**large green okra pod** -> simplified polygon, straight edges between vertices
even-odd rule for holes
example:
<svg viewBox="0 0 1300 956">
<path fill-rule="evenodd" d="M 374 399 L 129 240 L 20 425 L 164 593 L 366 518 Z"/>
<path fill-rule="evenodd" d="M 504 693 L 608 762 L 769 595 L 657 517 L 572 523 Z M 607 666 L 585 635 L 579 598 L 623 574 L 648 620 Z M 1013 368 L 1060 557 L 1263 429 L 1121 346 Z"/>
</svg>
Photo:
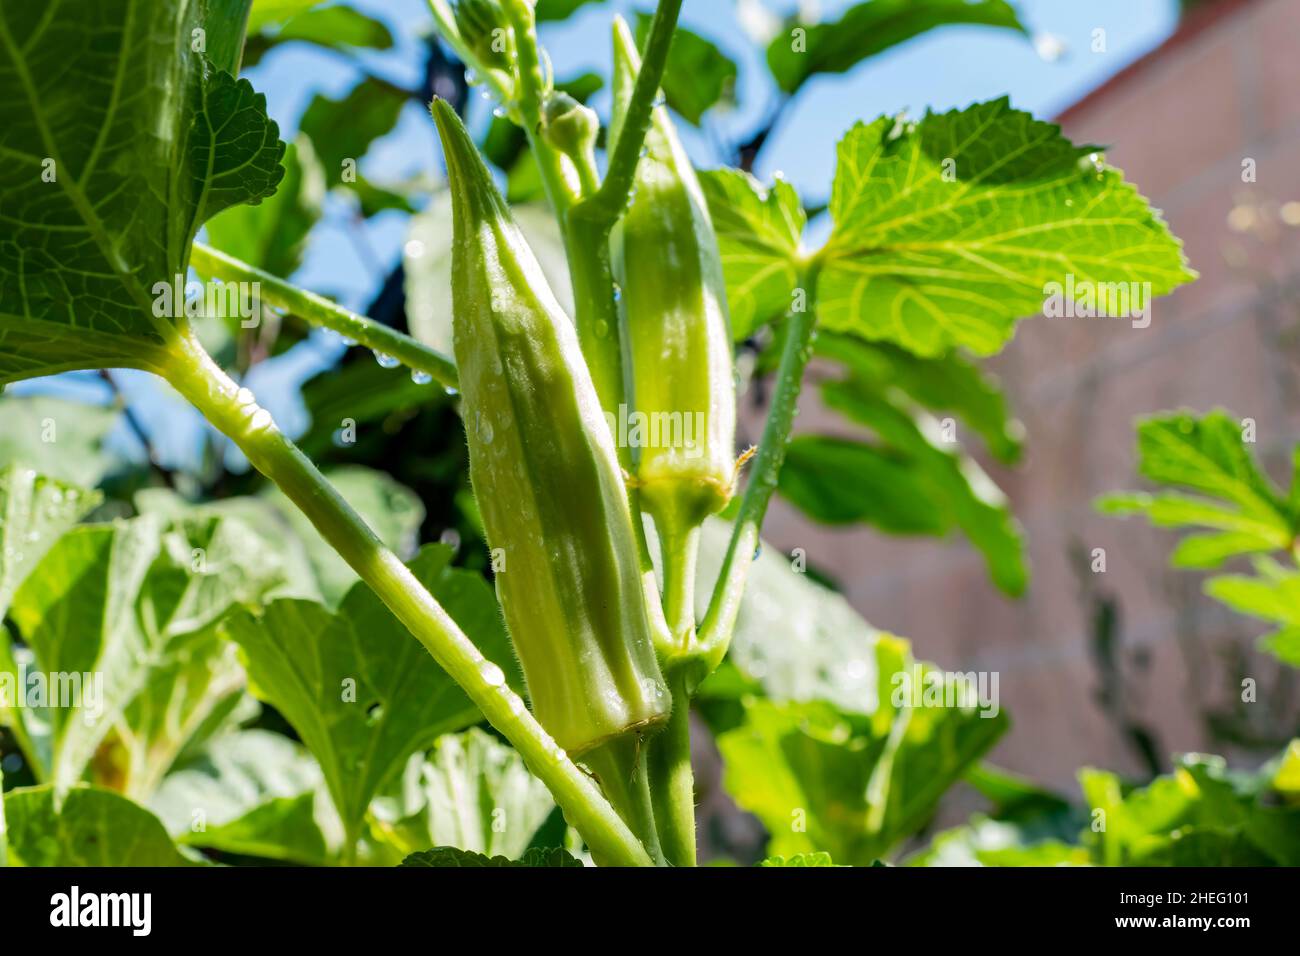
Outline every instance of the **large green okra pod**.
<svg viewBox="0 0 1300 956">
<path fill-rule="evenodd" d="M 621 410 L 616 423 L 620 439 L 632 444 L 642 508 L 653 516 L 662 541 L 665 562 L 682 564 L 667 571 L 665 602 L 679 639 L 690 628 L 696 530 L 708 515 L 722 509 L 731 497 L 735 466 L 735 387 L 732 343 L 718 246 L 708 209 L 690 160 L 679 141 L 666 107 L 655 107 L 637 170 L 632 201 L 613 234 L 612 258 L 615 276 L 621 287 L 621 318 L 630 370 L 631 411 Z M 614 101 L 610 138 L 617 141 L 641 64 L 628 25 L 617 18 L 614 29 Z"/>
<path fill-rule="evenodd" d="M 453 198 L 454 239 L 453 258 L 454 343 L 470 454 L 471 478 L 490 546 L 506 563 L 498 564 L 497 589 L 537 719 L 571 755 L 587 752 L 602 742 L 663 722 L 671 705 L 656 659 L 647 618 L 637 551 L 622 470 L 572 323 L 561 309 L 458 116 L 445 102 L 435 101 L 432 111 L 441 135 Z"/>
</svg>

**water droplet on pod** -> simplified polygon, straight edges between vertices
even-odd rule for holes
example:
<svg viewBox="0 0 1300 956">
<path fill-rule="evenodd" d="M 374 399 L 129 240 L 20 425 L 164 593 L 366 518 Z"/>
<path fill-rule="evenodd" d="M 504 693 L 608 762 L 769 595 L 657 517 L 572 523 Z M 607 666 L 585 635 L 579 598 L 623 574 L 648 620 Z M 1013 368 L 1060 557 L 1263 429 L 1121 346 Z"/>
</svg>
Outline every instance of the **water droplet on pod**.
<svg viewBox="0 0 1300 956">
<path fill-rule="evenodd" d="M 381 367 L 388 369 L 396 368 L 401 363 L 398 359 L 390 355 L 376 350 L 373 354 L 376 361 Z"/>
</svg>

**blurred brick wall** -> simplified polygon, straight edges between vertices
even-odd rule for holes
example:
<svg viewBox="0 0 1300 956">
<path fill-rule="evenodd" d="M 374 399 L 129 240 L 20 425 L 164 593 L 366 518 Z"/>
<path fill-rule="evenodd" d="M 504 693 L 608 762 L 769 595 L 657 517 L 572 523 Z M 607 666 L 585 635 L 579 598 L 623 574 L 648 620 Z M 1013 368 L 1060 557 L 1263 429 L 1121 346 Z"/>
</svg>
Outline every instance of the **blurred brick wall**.
<svg viewBox="0 0 1300 956">
<path fill-rule="evenodd" d="M 843 531 L 810 525 L 782 501 L 775 503 L 764 535 L 781 548 L 806 547 L 810 561 L 836 577 L 855 606 L 878 626 L 911 638 L 919 655 L 954 670 L 997 670 L 1014 727 L 993 754 L 994 761 L 1077 795 L 1075 772 L 1080 765 L 1099 765 L 1142 776 L 1146 765 L 1138 742 L 1146 736 L 1165 762 L 1174 751 L 1214 750 L 1251 764 L 1272 749 L 1271 736 L 1295 730 L 1290 673 L 1252 648 L 1262 629 L 1201 597 L 1199 576 L 1166 568 L 1174 535 L 1095 514 L 1090 502 L 1101 493 L 1137 487 L 1132 420 L 1163 409 L 1222 407 L 1258 422 L 1258 448 L 1276 478 L 1285 479 L 1290 447 L 1300 434 L 1300 229 L 1282 221 L 1300 211 L 1300 174 L 1300 0 L 1229 0 L 1191 17 L 1167 43 L 1068 110 L 1060 119 L 1071 140 L 1115 145 L 1106 154 L 1165 215 L 1201 279 L 1154 304 L 1152 325 L 1144 331 L 1115 320 L 1032 319 L 1023 323 L 1013 344 L 993 364 L 1028 432 L 1026 459 L 1014 470 L 989 469 L 1010 496 L 1027 533 L 1033 580 L 1023 601 L 1005 600 L 990 584 L 982 560 L 965 542 L 889 538 L 868 529 Z M 1098 600 L 1114 599 L 1119 615 L 1113 655 L 1101 656 L 1093 636 Z M 852 434 L 842 420 L 817 407 L 815 388 L 805 390 L 800 429 Z M 1107 573 L 1094 575 L 1071 559 L 1071 549 L 1106 548 Z M 1257 679 L 1260 703 L 1243 707 L 1238 701 L 1241 677 Z M 1256 160 L 1257 182 L 1242 183 L 1242 160 Z"/>
</svg>

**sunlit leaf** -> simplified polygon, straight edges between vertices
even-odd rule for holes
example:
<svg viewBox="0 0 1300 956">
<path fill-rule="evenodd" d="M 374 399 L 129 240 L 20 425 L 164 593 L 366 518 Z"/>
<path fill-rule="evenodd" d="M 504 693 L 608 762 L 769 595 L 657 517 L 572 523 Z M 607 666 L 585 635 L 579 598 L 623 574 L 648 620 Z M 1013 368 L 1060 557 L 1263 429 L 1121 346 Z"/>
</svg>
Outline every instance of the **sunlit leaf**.
<svg viewBox="0 0 1300 956">
<path fill-rule="evenodd" d="M 284 147 L 266 114 L 264 97 L 174 39 L 204 28 L 204 3 L 173 4 L 160 0 L 100 0 L 80 16 L 50 16 L 45 4 L 8 4 L 0 21 L 0 75 L 7 93 L 0 105 L 0 205 L 5 209 L 6 241 L 0 245 L 0 384 L 63 370 L 118 366 L 154 369 L 166 362 L 166 348 L 174 333 L 170 314 L 155 315 L 153 287 L 184 274 L 193 235 L 203 222 L 226 207 L 270 196 L 279 181 Z"/>
<path fill-rule="evenodd" d="M 717 106 L 734 106 L 737 65 L 711 41 L 679 25 L 674 33 L 662 81 L 663 94 L 669 106 L 692 125 L 699 125 L 704 113 Z M 650 13 L 638 12 L 636 19 L 636 35 L 638 47 L 644 47 L 653 17 Z"/>
<path fill-rule="evenodd" d="M 1077 291 L 1108 288 L 1116 282 L 1144 305 L 1190 279 L 1180 245 L 1144 199 L 1090 146 L 1073 146 L 1056 127 L 1011 108 L 1006 98 L 909 122 L 887 117 L 853 127 L 840 143 L 830 210 L 835 223 L 817 289 L 818 317 L 825 327 L 900 345 L 920 355 L 937 356 L 958 345 L 984 356 L 998 351 L 1010 337 L 1017 319 L 1043 311 L 1051 282 Z"/>
<path fill-rule="evenodd" d="M 319 603 L 297 600 L 275 600 L 261 614 L 238 613 L 226 620 L 224 631 L 242 648 L 255 693 L 275 706 L 289 721 L 320 764 L 331 795 L 348 834 L 355 838 L 372 797 L 399 772 L 413 753 L 430 745 L 439 735 L 461 729 L 481 719 L 476 707 L 366 585 L 359 583 L 350 590 L 335 614 Z M 489 659 L 495 660 L 519 687 L 517 669 L 493 591 L 479 575 L 449 567 L 452 550 L 445 546 L 429 546 L 412 563 L 413 572 Z"/>
<path fill-rule="evenodd" d="M 729 169 L 702 171 L 699 176 L 718 239 L 726 283 L 732 333 L 737 340 L 745 339 L 761 326 L 787 313 L 800 277 L 800 241 L 807 219 L 797 194 L 790 184 L 779 179 L 770 190 L 746 172 Z"/>
<path fill-rule="evenodd" d="M 792 20 L 771 42 L 767 52 L 767 61 L 780 87 L 787 92 L 794 92 L 814 74 L 846 72 L 862 61 L 929 30 L 947 25 L 968 24 L 998 27 L 1025 33 L 1014 8 L 1003 0 L 870 0 L 850 6 L 838 19 L 812 24 Z"/>
<path fill-rule="evenodd" d="M 530 845 L 539 828 L 555 810 L 555 802 L 543 784 L 530 774 L 520 756 L 512 749 L 480 730 L 472 729 L 461 734 L 441 736 L 428 755 L 418 754 L 409 761 L 392 796 L 375 800 L 373 830 L 405 855 L 434 846 L 451 846 L 492 856 L 519 857 Z"/>
<path fill-rule="evenodd" d="M 76 788 L 67 793 L 59 806 L 53 786 L 14 789 L 3 795 L 4 814 L 8 824 L 9 865 L 56 867 L 163 867 L 195 865 L 180 853 L 157 818 L 127 798 L 110 791 L 91 788 Z"/>
</svg>

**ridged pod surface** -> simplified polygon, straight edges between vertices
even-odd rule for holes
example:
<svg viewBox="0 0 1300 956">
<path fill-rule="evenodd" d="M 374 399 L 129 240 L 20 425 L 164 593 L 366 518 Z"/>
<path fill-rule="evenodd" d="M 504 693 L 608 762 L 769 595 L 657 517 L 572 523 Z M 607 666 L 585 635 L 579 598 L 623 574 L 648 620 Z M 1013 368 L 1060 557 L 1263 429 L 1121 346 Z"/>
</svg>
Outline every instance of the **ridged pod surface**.
<svg viewBox="0 0 1300 956">
<path fill-rule="evenodd" d="M 669 523 L 684 531 L 725 506 L 730 497 L 735 463 L 735 389 L 732 346 L 718 246 L 707 206 L 691 162 L 677 136 L 666 107 L 655 107 L 636 175 L 633 201 L 613 233 L 613 266 L 621 291 L 620 304 L 637 423 L 644 427 L 640 439 L 628 426 L 628 438 L 638 450 L 637 473 L 642 505 L 660 524 Z M 609 140 L 616 143 L 640 66 L 636 44 L 625 22 L 617 18 L 614 30 L 613 112 Z"/>
<path fill-rule="evenodd" d="M 435 101 L 432 111 L 442 139 L 453 200 L 453 334 L 470 456 L 471 478 L 490 547 L 505 560 L 495 579 L 506 622 L 523 669 L 535 716 L 561 746 L 575 756 L 626 733 L 639 732 L 666 719 L 671 704 L 654 654 L 623 474 L 571 321 L 563 312 L 458 116 L 444 101 Z"/>
</svg>

